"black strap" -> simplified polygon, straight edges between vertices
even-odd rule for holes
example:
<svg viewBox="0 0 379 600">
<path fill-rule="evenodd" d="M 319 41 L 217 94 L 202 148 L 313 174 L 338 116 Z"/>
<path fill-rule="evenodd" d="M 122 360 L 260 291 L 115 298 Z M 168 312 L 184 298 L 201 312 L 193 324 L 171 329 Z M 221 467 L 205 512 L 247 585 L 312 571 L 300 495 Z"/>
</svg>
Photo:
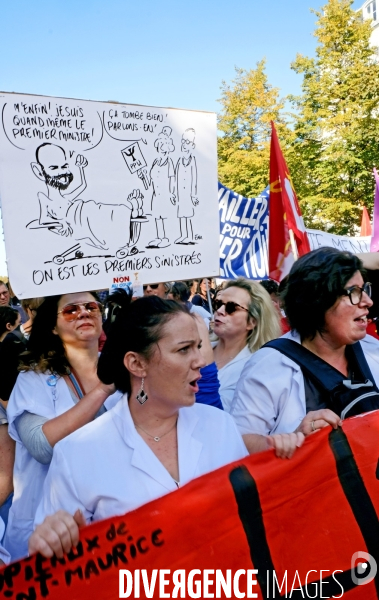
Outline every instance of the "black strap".
<svg viewBox="0 0 379 600">
<path fill-rule="evenodd" d="M 361 345 L 359 342 L 356 343 L 346 348 L 351 348 L 353 352 L 358 363 L 360 369 L 363 375 L 366 380 L 370 380 L 377 389 L 375 381 L 368 364 Z"/>
<path fill-rule="evenodd" d="M 263 347 L 276 349 L 299 365 L 306 376 L 325 392 L 330 392 L 348 378 L 343 374 L 303 346 L 295 341 L 284 338 L 278 338 L 267 343 Z M 375 390 L 377 390 L 371 371 L 359 342 L 347 347 L 349 354 L 348 361 L 350 366 L 351 358 L 358 366 L 364 381 L 368 380 L 372 382 Z"/>
</svg>

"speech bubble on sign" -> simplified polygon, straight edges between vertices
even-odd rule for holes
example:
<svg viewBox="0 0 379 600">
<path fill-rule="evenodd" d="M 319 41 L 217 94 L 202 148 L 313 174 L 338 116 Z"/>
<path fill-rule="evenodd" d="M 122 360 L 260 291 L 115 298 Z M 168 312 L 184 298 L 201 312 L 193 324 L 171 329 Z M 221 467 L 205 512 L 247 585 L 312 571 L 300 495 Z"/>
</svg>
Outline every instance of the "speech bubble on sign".
<svg viewBox="0 0 379 600">
<path fill-rule="evenodd" d="M 101 142 L 103 135 L 103 126 L 101 117 L 95 108 L 87 102 L 80 103 L 80 101 L 43 99 L 35 98 L 22 100 L 18 97 L 14 102 L 5 102 L 1 109 L 1 123 L 7 139 L 14 147 L 22 150 L 44 143 L 62 144 L 69 143 L 71 148 L 75 148 L 81 152 L 93 149 Z"/>
</svg>

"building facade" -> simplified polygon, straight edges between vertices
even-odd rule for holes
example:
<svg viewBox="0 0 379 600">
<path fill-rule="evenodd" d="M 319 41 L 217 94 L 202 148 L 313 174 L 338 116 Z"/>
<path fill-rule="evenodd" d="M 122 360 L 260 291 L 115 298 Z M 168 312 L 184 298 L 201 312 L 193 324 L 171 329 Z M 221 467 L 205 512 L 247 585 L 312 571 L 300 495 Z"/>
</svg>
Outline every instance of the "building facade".
<svg viewBox="0 0 379 600">
<path fill-rule="evenodd" d="M 363 19 L 372 21 L 372 25 L 371 44 L 379 50 L 379 0 L 366 0 L 363 5 L 359 10 L 361 11 Z"/>
</svg>

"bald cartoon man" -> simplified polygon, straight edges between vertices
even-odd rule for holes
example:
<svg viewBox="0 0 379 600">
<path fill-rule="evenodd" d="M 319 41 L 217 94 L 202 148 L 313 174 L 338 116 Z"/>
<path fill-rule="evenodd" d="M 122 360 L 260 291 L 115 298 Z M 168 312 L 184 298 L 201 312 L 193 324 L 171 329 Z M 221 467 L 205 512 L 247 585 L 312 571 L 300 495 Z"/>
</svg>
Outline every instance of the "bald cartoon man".
<svg viewBox="0 0 379 600">
<path fill-rule="evenodd" d="M 36 177 L 45 183 L 47 188 L 47 194 L 39 191 L 38 196 L 40 207 L 40 212 L 39 225 L 58 225 L 60 235 L 72 235 L 72 227 L 66 220 L 66 215 L 72 203 L 87 187 L 84 170 L 88 163 L 87 159 L 81 155 L 77 155 L 75 164 L 79 167 L 80 179 L 80 185 L 70 192 L 68 190 L 74 178 L 66 158 L 66 153 L 62 147 L 48 143 L 44 143 L 37 148 L 36 153 L 36 162 L 31 163 L 32 170 Z"/>
<path fill-rule="evenodd" d="M 135 232 L 136 227 L 131 227 L 131 219 L 143 218 L 143 196 L 139 190 L 133 190 L 124 201 L 117 204 L 98 203 L 92 200 L 83 200 L 78 197 L 87 187 L 84 170 L 88 163 L 86 158 L 81 155 L 77 155 L 75 165 L 79 168 L 80 180 L 79 186 L 69 192 L 74 176 L 69 167 L 65 151 L 62 147 L 48 143 L 39 146 L 36 151 L 36 162 L 31 163 L 31 167 L 35 176 L 46 184 L 47 193 L 39 192 L 38 196 L 40 207 L 39 226 L 46 227 L 55 233 L 69 237 L 92 247 L 116 253 L 125 248 L 124 256 L 138 252 L 134 244 L 138 241 L 139 231 Z"/>
</svg>

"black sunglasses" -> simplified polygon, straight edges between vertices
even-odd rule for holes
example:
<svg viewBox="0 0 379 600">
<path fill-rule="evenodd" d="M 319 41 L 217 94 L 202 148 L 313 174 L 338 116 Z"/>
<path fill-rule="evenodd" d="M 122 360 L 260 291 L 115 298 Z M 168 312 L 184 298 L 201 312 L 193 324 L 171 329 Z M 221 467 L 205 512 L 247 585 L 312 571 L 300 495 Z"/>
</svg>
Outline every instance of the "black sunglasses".
<svg viewBox="0 0 379 600">
<path fill-rule="evenodd" d="M 150 287 L 152 289 L 157 289 L 159 285 L 159 283 L 157 284 L 151 284 L 143 285 L 143 290 L 146 291 L 147 287 Z"/>
<path fill-rule="evenodd" d="M 214 310 L 217 311 L 224 305 L 226 314 L 230 315 L 234 313 L 239 308 L 248 312 L 250 311 L 246 308 L 232 301 L 224 302 L 223 301 L 219 299 L 218 301 L 217 298 L 214 302 Z"/>
</svg>

